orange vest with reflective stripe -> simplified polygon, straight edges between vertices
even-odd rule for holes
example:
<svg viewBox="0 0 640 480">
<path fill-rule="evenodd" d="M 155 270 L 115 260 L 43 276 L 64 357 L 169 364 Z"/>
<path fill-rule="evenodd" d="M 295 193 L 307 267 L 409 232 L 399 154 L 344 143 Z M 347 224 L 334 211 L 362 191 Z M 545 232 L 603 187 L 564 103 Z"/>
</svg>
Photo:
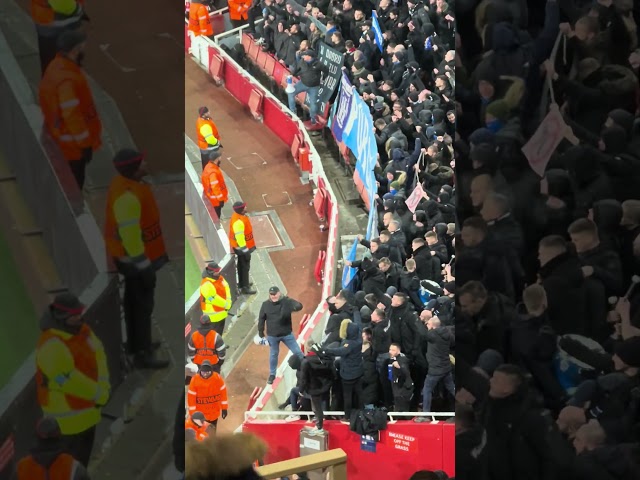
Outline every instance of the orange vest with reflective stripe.
<svg viewBox="0 0 640 480">
<path fill-rule="evenodd" d="M 232 20 L 248 20 L 248 11 L 251 7 L 252 3 L 251 0 L 228 0 L 229 14 L 229 18 Z"/>
<path fill-rule="evenodd" d="M 241 220 L 244 225 L 244 231 L 246 246 L 250 251 L 256 248 L 255 239 L 254 241 L 252 226 L 249 217 L 233 212 L 230 222 L 229 235 L 229 239 L 230 245 L 232 249 L 239 249 L 239 247 L 235 237 L 235 233 L 233 230 L 233 225 L 237 220 Z"/>
<path fill-rule="evenodd" d="M 223 174 L 219 166 L 210 161 L 208 162 L 203 171 L 201 177 L 201 181 L 203 188 L 205 194 L 212 206 L 216 207 L 220 205 L 221 202 L 228 202 L 228 191 Z"/>
<path fill-rule="evenodd" d="M 193 414 L 196 410 L 202 412 L 207 420 L 211 422 L 218 419 L 222 409 L 228 410 L 228 404 L 226 387 L 223 378 L 216 372 L 214 372 L 208 379 L 204 379 L 199 375 L 194 376 L 189 384 L 187 397 L 189 409 L 189 414 Z"/>
<path fill-rule="evenodd" d="M 204 283 L 210 283 L 214 286 L 217 295 L 227 300 L 226 295 L 226 289 L 224 284 L 225 280 L 221 275 L 215 280 L 208 277 L 203 278 L 201 282 L 201 289 Z M 213 305 L 208 305 L 205 300 L 201 294 L 200 298 L 201 302 L 201 311 L 207 314 L 210 314 L 209 307 L 213 308 L 213 314 L 225 311 L 225 308 Z"/>
<path fill-rule="evenodd" d="M 18 462 L 17 469 L 17 480 L 73 480 L 75 473 L 74 463 L 76 462 L 72 456 L 66 453 L 61 453 L 56 458 L 52 464 L 47 469 L 43 466 L 35 461 L 32 455 L 23 458 Z"/>
<path fill-rule="evenodd" d="M 206 124 L 210 125 L 212 129 L 214 137 L 220 142 L 220 137 L 216 126 L 212 120 L 208 120 L 201 117 L 198 117 L 196 125 L 198 146 L 201 150 L 205 150 L 209 148 L 209 145 L 204 137 L 201 133 L 201 127 Z"/>
<path fill-rule="evenodd" d="M 218 363 L 219 359 L 216 351 L 215 344 L 218 334 L 215 330 L 210 330 L 205 337 L 198 331 L 193 332 L 192 337 L 192 342 L 196 352 L 193 363 L 200 366 L 204 360 L 209 360 L 212 366 Z"/>
<path fill-rule="evenodd" d="M 191 3 L 189 7 L 189 30 L 196 36 L 202 35 L 209 36 L 213 34 L 213 29 L 209 15 L 209 11 L 205 5 L 198 3 Z"/>
<path fill-rule="evenodd" d="M 209 427 L 206 423 L 202 427 L 198 427 L 190 418 L 185 421 L 185 430 L 189 429 L 193 429 L 196 433 L 196 437 L 195 437 L 197 441 L 202 441 L 208 437 L 208 433 L 207 431 Z"/>
<path fill-rule="evenodd" d="M 41 334 L 36 347 L 38 349 L 53 337 L 63 342 L 73 357 L 75 368 L 95 382 L 98 382 L 98 367 L 95 352 L 91 346 L 90 342 L 91 330 L 86 324 L 82 324 L 79 333 L 66 339 L 56 334 L 54 330 L 50 329 L 45 331 Z M 39 405 L 46 406 L 49 400 L 49 391 L 48 384 L 54 380 L 46 378 L 42 371 L 37 366 L 36 375 L 37 394 Z M 95 403 L 90 400 L 86 400 L 69 394 L 65 394 L 65 399 L 71 410 L 82 410 L 95 407 Z"/>
<path fill-rule="evenodd" d="M 46 130 L 52 137 L 61 150 L 66 160 L 79 160 L 82 156 L 82 150 L 86 148 L 98 149 L 101 145 L 101 138 L 102 126 L 88 82 L 82 69 L 73 61 L 58 53 L 47 67 L 39 86 L 39 102 L 44 118 L 44 125 Z M 65 89 L 65 97 L 61 96 L 61 87 L 64 83 L 73 89 Z"/>
<path fill-rule="evenodd" d="M 30 11 L 32 19 L 37 26 L 51 27 L 57 29 L 76 28 L 80 22 L 82 17 L 82 10 L 78 9 L 70 15 L 66 15 L 55 12 L 47 0 L 31 0 Z M 76 0 L 76 2 L 80 7 L 84 6 L 84 0 Z"/>
<path fill-rule="evenodd" d="M 108 191 L 106 216 L 104 236 L 108 253 L 112 258 L 126 257 L 127 254 L 118 233 L 118 227 L 114 211 L 114 204 L 117 199 L 126 192 L 130 192 L 136 196 L 141 205 L 141 216 L 140 221 L 146 257 L 152 262 L 167 256 L 158 210 L 153 192 L 148 184 L 129 179 L 121 175 L 116 175 L 112 181 Z"/>
</svg>

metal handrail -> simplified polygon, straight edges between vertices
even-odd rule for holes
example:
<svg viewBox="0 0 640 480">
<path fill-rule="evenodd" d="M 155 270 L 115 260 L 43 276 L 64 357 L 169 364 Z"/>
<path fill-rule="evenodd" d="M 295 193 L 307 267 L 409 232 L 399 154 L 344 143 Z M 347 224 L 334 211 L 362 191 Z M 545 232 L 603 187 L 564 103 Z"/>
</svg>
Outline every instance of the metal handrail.
<svg viewBox="0 0 640 480">
<path fill-rule="evenodd" d="M 316 414 L 312 411 L 264 411 L 245 411 L 245 421 L 262 416 L 271 416 L 286 417 L 291 415 L 308 416 L 312 416 Z M 455 416 L 455 412 L 387 412 L 387 416 L 393 420 L 393 417 L 432 417 L 433 421 L 438 417 L 450 418 Z M 323 411 L 325 416 L 345 416 L 345 411 Z"/>
<path fill-rule="evenodd" d="M 240 43 L 242 42 L 242 31 L 248 28 L 250 25 L 246 24 L 235 28 L 221 33 L 217 35 L 214 35 L 213 39 L 214 43 L 219 44 L 219 40 L 224 37 L 229 36 L 233 34 L 238 34 Z M 259 24 L 265 21 L 263 18 L 255 19 L 255 24 Z"/>
</svg>

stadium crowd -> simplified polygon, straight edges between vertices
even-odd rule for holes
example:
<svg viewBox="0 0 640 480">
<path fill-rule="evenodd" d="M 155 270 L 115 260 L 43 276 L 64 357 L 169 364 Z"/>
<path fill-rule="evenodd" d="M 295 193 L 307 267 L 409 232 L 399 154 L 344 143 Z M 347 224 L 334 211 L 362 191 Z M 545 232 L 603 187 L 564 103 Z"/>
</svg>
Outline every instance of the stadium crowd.
<svg viewBox="0 0 640 480">
<path fill-rule="evenodd" d="M 640 479 L 640 289 L 635 289 L 640 257 L 640 158 L 638 126 L 638 2 L 622 0 L 552 0 L 532 2 L 513 0 L 457 1 L 456 98 L 457 124 L 455 150 L 458 219 L 462 228 L 457 244 L 456 393 L 456 478 L 480 480 L 541 479 Z"/>
</svg>

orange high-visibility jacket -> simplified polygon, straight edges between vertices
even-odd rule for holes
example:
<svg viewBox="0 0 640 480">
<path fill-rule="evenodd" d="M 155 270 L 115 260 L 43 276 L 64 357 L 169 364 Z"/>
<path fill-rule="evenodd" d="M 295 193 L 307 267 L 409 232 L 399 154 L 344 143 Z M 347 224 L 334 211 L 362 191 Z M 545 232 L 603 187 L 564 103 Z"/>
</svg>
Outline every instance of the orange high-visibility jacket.
<svg viewBox="0 0 640 480">
<path fill-rule="evenodd" d="M 208 431 L 209 425 L 205 423 L 202 427 L 198 427 L 189 417 L 185 422 L 185 429 L 193 429 L 196 433 L 196 440 L 201 441 L 207 438 L 208 434 L 207 429 Z"/>
<path fill-rule="evenodd" d="M 77 478 L 74 472 L 79 468 L 80 464 L 70 455 L 66 453 L 60 453 L 50 465 L 48 468 L 37 462 L 32 455 L 27 456 L 23 458 L 18 462 L 16 470 L 17 476 L 17 480 L 74 480 Z"/>
<path fill-rule="evenodd" d="M 206 325 L 195 331 L 192 332 L 187 346 L 189 356 L 193 357 L 192 362 L 197 365 L 200 366 L 204 360 L 209 360 L 212 365 L 216 365 L 220 361 L 225 359 L 226 355 L 226 345 L 223 340 L 221 335 L 211 328 L 206 328 L 210 325 Z"/>
<path fill-rule="evenodd" d="M 193 376 L 188 388 L 187 402 L 190 416 L 196 411 L 200 411 L 204 414 L 207 421 L 212 422 L 218 419 L 222 410 L 228 410 L 228 403 L 226 386 L 223 379 L 217 372 L 213 372 L 211 376 L 206 380 L 199 375 Z"/>
<path fill-rule="evenodd" d="M 229 18 L 232 20 L 248 20 L 248 10 L 251 8 L 252 2 L 251 0 L 228 0 L 229 14 Z"/>
<path fill-rule="evenodd" d="M 188 29 L 196 36 L 204 35 L 207 36 L 213 35 L 213 29 L 209 15 L 209 9 L 204 5 L 199 3 L 191 2 L 189 9 L 189 25 Z"/>
<path fill-rule="evenodd" d="M 36 26 L 37 31 L 41 36 L 54 35 L 62 31 L 69 29 L 75 29 L 79 27 L 82 19 L 84 0 L 70 0 L 54 5 L 48 0 L 31 0 L 30 9 L 31 16 Z"/>
<path fill-rule="evenodd" d="M 228 192 L 223 173 L 218 165 L 210 161 L 208 162 L 203 171 L 201 177 L 204 193 L 213 207 L 217 207 L 222 203 L 228 201 Z"/>
<path fill-rule="evenodd" d="M 212 147 L 219 147 L 220 138 L 218 130 L 215 124 L 212 120 L 208 120 L 198 116 L 196 126 L 198 145 L 201 150 L 206 150 Z"/>
<path fill-rule="evenodd" d="M 108 253 L 112 258 L 125 262 L 129 261 L 133 263 L 147 259 L 152 263 L 158 264 L 166 261 L 167 255 L 161 227 L 158 208 L 153 192 L 148 184 L 133 180 L 116 174 L 109 188 L 107 199 L 106 216 L 104 236 Z"/>
<path fill-rule="evenodd" d="M 101 138 L 102 126 L 86 76 L 80 67 L 73 61 L 59 53 L 53 61 L 49 64 L 39 85 L 39 102 L 44 118 L 45 128 L 59 146 L 66 160 L 79 160 L 82 156 L 82 150 L 87 148 L 98 149 L 101 145 Z"/>
<path fill-rule="evenodd" d="M 247 249 L 251 252 L 255 250 L 256 246 L 253 234 L 252 225 L 248 216 L 234 212 L 230 220 L 229 237 L 230 246 L 234 251 Z"/>
</svg>

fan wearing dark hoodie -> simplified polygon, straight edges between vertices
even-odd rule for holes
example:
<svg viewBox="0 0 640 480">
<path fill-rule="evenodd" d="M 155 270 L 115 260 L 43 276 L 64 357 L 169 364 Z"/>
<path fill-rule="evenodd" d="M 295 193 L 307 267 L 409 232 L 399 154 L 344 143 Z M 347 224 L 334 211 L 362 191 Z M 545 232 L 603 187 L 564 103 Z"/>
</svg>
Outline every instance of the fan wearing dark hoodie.
<svg viewBox="0 0 640 480">
<path fill-rule="evenodd" d="M 389 359 L 387 360 L 388 378 L 391 383 L 394 406 L 394 411 L 399 412 L 406 412 L 410 411 L 410 405 L 413 394 L 413 389 L 414 385 L 411 375 L 409 359 L 402 353 L 400 345 L 396 343 L 392 343 L 389 348 Z"/>
<path fill-rule="evenodd" d="M 348 319 L 353 319 L 358 312 L 353 301 L 351 292 L 347 290 L 341 290 L 334 296 L 326 299 L 330 313 L 331 313 L 326 326 L 325 331 L 327 338 L 323 344 L 325 346 L 340 340 L 340 328 L 343 320 Z"/>
<path fill-rule="evenodd" d="M 363 345 L 362 343 L 363 375 L 362 404 L 365 406 L 370 405 L 377 405 L 379 397 L 378 392 L 379 386 L 377 364 L 376 365 L 377 355 L 373 348 L 371 343 L 373 335 L 371 328 L 365 327 L 362 333 Z"/>
<path fill-rule="evenodd" d="M 594 203 L 593 207 L 589 210 L 589 218 L 594 221 L 598 228 L 598 234 L 600 242 L 604 249 L 611 250 L 620 253 L 621 249 L 620 237 L 621 237 L 621 229 L 620 224 L 623 215 L 621 203 L 613 199 L 606 199 Z"/>
<path fill-rule="evenodd" d="M 340 331 L 341 345 L 338 347 L 325 349 L 326 353 L 340 358 L 340 375 L 343 393 L 345 417 L 345 421 L 350 422 L 352 411 L 362 409 L 363 385 L 364 365 L 363 367 L 362 349 L 361 326 L 359 322 L 359 316 L 357 316 L 357 324 L 348 319 L 343 320 L 340 326 Z"/>
<path fill-rule="evenodd" d="M 334 381 L 335 370 L 332 360 L 323 355 L 321 347 L 309 339 L 306 345 L 307 354 L 303 360 L 300 369 L 299 383 L 300 391 L 302 395 L 308 394 L 311 398 L 311 403 L 316 419 L 316 427 L 317 431 L 323 431 L 323 412 L 328 394 Z"/>
<path fill-rule="evenodd" d="M 30 453 L 18 461 L 12 480 L 35 480 L 39 478 L 55 480 L 64 478 L 66 480 L 90 480 L 89 474 L 84 466 L 67 453 L 66 446 L 62 440 L 60 429 L 56 420 L 51 417 L 42 417 L 36 427 L 37 443 Z"/>
<path fill-rule="evenodd" d="M 373 294 L 378 297 L 382 295 L 385 289 L 386 277 L 384 272 L 378 268 L 378 262 L 369 258 L 365 258 L 360 261 L 345 261 L 345 265 L 350 266 L 359 270 L 358 274 L 361 275 L 362 287 L 366 294 Z"/>
</svg>

